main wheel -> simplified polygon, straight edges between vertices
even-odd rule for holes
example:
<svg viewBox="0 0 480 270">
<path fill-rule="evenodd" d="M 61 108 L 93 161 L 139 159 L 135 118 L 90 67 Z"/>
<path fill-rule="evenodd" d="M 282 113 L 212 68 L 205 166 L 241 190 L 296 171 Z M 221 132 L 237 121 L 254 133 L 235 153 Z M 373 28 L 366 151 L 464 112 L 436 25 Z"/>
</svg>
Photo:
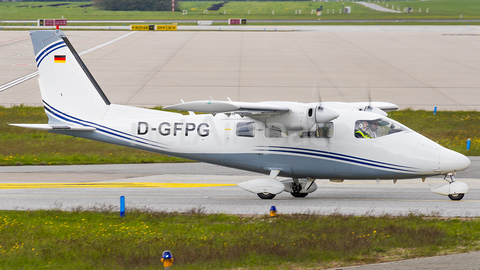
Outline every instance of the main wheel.
<svg viewBox="0 0 480 270">
<path fill-rule="evenodd" d="M 303 198 L 307 196 L 309 194 L 307 193 L 293 192 L 290 194 L 294 197 L 299 198 Z"/>
<path fill-rule="evenodd" d="M 273 199 L 276 195 L 277 194 L 267 193 L 257 193 L 258 196 L 262 199 Z"/>
<path fill-rule="evenodd" d="M 463 198 L 465 194 L 464 193 L 461 193 L 457 194 L 451 194 L 447 196 L 452 200 L 459 200 L 463 199 Z"/>
</svg>

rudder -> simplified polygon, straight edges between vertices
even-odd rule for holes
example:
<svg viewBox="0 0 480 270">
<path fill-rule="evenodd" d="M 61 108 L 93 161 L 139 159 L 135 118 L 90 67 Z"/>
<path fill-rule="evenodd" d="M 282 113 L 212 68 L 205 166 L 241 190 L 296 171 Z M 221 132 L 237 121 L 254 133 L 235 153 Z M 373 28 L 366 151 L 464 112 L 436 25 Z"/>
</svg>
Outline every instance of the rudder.
<svg viewBox="0 0 480 270">
<path fill-rule="evenodd" d="M 31 38 L 34 49 L 37 67 L 40 73 L 39 84 L 46 112 L 51 121 L 56 121 L 50 117 L 62 115 L 88 120 L 101 119 L 109 107 L 110 102 L 81 59 L 63 32 L 59 30 L 44 30 L 40 31 L 30 31 Z"/>
</svg>

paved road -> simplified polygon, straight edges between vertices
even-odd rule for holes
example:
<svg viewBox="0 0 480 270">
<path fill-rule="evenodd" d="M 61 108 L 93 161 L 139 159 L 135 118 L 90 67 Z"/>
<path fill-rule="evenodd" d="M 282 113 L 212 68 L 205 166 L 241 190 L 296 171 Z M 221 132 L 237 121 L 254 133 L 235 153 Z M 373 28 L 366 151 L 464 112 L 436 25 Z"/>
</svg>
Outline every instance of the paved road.
<svg viewBox="0 0 480 270">
<path fill-rule="evenodd" d="M 209 212 L 220 212 L 240 214 L 266 214 L 272 204 L 276 205 L 280 212 L 289 213 L 312 211 L 323 213 L 341 212 L 347 214 L 361 214 L 366 213 L 378 215 L 387 213 L 394 214 L 420 213 L 447 216 L 480 216 L 480 181 L 473 177 L 480 166 L 480 160 L 474 158 L 471 169 L 458 174 L 457 180 L 466 182 L 471 190 L 461 202 L 454 202 L 445 197 L 430 192 L 429 184 L 438 185 L 443 183 L 442 178 L 430 178 L 423 184 L 420 179 L 399 181 L 396 185 L 389 181 L 383 181 L 378 184 L 374 181 L 346 181 L 340 184 L 322 180 L 316 181 L 320 189 L 305 199 L 292 198 L 289 194 L 280 194 L 273 201 L 261 200 L 255 195 L 242 190 L 234 185 L 179 188 L 175 186 L 165 186 L 166 183 L 234 184 L 253 179 L 263 177 L 263 175 L 201 163 L 180 164 L 90 165 L 64 166 L 34 166 L 0 167 L 0 209 L 32 209 L 57 207 L 60 203 L 64 209 L 80 205 L 105 204 L 117 205 L 119 196 L 123 195 L 127 197 L 130 205 L 145 206 L 154 209 L 182 210 L 202 206 Z M 5 183 L 27 183 L 30 185 L 13 188 Z M 63 184 L 48 187 L 37 183 Z M 144 185 L 157 186 L 145 188 Z"/>
<path fill-rule="evenodd" d="M 407 269 L 412 270 L 443 270 L 441 269 L 450 270 L 480 270 L 480 252 L 471 252 L 469 253 L 441 256 L 425 258 L 421 258 L 406 260 L 391 262 L 350 267 L 334 268 L 332 269 L 341 270 L 403 270 Z"/>
<path fill-rule="evenodd" d="M 111 101 L 115 103 L 146 107 L 178 103 L 182 99 L 189 101 L 212 97 L 219 100 L 230 98 L 237 101 L 296 100 L 300 102 L 310 102 L 317 99 L 312 96 L 312 87 L 318 77 L 323 100 L 355 102 L 367 100 L 363 87 L 367 77 L 370 82 L 371 95 L 374 100 L 392 102 L 403 108 L 425 109 L 432 110 L 436 105 L 439 110 L 476 110 L 480 108 L 480 60 L 477 50 L 480 45 L 480 27 L 472 26 L 304 26 L 300 28 L 293 26 L 245 26 L 249 29 L 261 30 L 255 32 L 233 31 L 222 31 L 230 29 L 242 29 L 241 26 L 222 26 L 219 32 L 217 27 L 184 26 L 187 30 L 211 29 L 216 31 L 138 32 L 108 31 L 65 31 L 78 52 L 88 52 L 82 58 Z M 0 87 L 36 72 L 31 45 L 26 31 L 1 31 L 0 36 Z M 0 92 L 0 105 L 10 106 L 15 104 L 42 105 L 36 80 L 27 78 L 21 83 Z M 109 44 L 93 51 L 89 50 L 104 44 Z M 127 34 L 132 34 L 115 42 L 111 42 Z"/>
</svg>

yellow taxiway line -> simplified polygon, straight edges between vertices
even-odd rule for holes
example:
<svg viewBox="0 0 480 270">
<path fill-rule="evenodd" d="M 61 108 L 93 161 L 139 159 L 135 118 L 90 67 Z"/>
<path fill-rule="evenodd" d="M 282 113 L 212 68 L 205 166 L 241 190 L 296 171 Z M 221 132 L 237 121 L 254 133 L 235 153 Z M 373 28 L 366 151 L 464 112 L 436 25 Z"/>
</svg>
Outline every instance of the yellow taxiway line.
<svg viewBox="0 0 480 270">
<path fill-rule="evenodd" d="M 187 188 L 210 187 L 231 186 L 235 186 L 235 184 L 211 184 L 189 183 L 164 183 L 138 182 L 88 182 L 86 183 L 4 183 L 0 184 L 0 189 L 30 189 L 53 188 Z"/>
</svg>

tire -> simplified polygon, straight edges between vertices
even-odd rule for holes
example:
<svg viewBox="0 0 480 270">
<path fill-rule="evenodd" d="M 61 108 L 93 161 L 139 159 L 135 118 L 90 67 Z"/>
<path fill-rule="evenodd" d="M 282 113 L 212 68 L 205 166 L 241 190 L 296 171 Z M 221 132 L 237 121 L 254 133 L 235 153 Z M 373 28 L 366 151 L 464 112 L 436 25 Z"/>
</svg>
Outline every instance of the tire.
<svg viewBox="0 0 480 270">
<path fill-rule="evenodd" d="M 293 192 L 290 194 L 294 197 L 299 198 L 303 198 L 307 196 L 309 194 L 307 193 L 301 193 L 297 192 Z"/>
<path fill-rule="evenodd" d="M 265 193 L 257 193 L 258 196 L 262 199 L 273 199 L 276 195 L 277 194 Z"/>
<path fill-rule="evenodd" d="M 447 196 L 452 200 L 462 200 L 465 194 L 464 193 L 461 193 L 457 194 L 451 194 Z"/>
</svg>

